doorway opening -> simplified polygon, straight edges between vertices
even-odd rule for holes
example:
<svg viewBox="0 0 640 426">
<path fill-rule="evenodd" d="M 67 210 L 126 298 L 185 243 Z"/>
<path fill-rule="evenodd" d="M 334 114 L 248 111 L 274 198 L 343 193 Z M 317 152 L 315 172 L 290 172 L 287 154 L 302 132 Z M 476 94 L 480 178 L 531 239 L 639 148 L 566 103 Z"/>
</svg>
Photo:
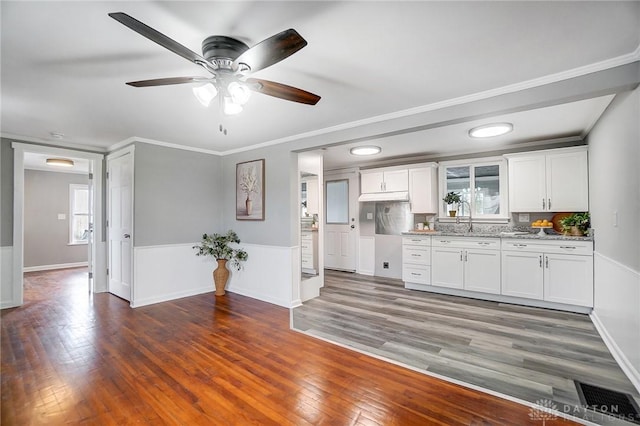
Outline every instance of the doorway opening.
<svg viewBox="0 0 640 426">
<path fill-rule="evenodd" d="M 14 243 L 12 297 L 11 306 L 21 306 L 24 302 L 24 272 L 85 268 L 86 293 L 105 291 L 105 270 L 102 212 L 102 167 L 103 155 L 76 150 L 13 142 L 14 154 L 14 220 L 13 239 Z M 47 159 L 63 159 L 67 167 L 66 172 L 54 168 Z"/>
</svg>

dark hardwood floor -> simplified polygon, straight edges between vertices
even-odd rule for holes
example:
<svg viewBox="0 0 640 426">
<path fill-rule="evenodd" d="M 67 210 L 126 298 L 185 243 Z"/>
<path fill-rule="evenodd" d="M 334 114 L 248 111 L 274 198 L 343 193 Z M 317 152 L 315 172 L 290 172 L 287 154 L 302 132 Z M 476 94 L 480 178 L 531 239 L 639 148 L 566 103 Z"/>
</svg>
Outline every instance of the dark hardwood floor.
<svg viewBox="0 0 640 426">
<path fill-rule="evenodd" d="M 640 395 L 615 361 L 587 315 L 485 301 L 404 289 L 403 281 L 335 271 L 325 271 L 325 284 L 320 296 L 293 310 L 293 327 L 308 334 L 393 361 L 432 374 L 536 404 L 547 404 L 562 412 L 600 424 L 631 424 L 585 409 L 576 389 L 575 380 L 629 394 L 640 402 Z M 615 413 L 617 407 L 612 405 L 609 412 Z"/>
<path fill-rule="evenodd" d="M 1 420 L 3 425 L 114 424 L 245 425 L 542 425 L 528 407 L 427 376 L 305 335 L 289 329 L 289 310 L 232 293 L 217 298 L 211 293 L 134 309 L 127 302 L 108 294 L 87 295 L 84 269 L 25 274 L 25 304 L 21 307 L 3 310 L 1 316 Z M 548 419 L 545 424 L 572 424 L 564 419 Z"/>
</svg>

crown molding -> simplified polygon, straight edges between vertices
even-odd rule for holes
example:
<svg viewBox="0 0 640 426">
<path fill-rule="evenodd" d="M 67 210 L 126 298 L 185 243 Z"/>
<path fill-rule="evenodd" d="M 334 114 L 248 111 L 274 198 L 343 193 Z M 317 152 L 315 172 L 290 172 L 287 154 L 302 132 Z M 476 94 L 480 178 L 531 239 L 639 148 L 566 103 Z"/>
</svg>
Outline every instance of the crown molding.
<svg viewBox="0 0 640 426">
<path fill-rule="evenodd" d="M 106 148 L 102 147 L 81 144 L 56 140 L 18 135 L 1 132 L 0 137 L 19 143 L 22 142 L 26 142 L 48 147 L 57 148 L 66 148 L 86 152 L 103 154 L 107 152 Z"/>
<path fill-rule="evenodd" d="M 219 156 L 223 155 L 223 153 L 216 151 L 193 147 L 167 142 L 152 139 L 133 136 L 115 144 L 110 146 L 108 149 L 108 152 L 112 152 L 137 142 L 143 143 L 170 148 L 177 149 Z"/>
</svg>

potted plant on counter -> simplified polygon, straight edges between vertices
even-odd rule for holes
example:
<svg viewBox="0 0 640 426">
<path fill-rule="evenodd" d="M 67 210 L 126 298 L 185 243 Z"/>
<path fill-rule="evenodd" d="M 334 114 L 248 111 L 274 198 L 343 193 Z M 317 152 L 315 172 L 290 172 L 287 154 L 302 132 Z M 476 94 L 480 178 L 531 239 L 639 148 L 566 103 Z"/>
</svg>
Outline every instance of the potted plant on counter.
<svg viewBox="0 0 640 426">
<path fill-rule="evenodd" d="M 240 248 L 235 248 L 231 247 L 232 243 L 237 244 L 241 242 L 238 236 L 234 231 L 230 230 L 225 234 L 203 234 L 201 245 L 194 246 L 192 248 L 197 249 L 196 256 L 211 256 L 218 261 L 218 267 L 214 270 L 213 275 L 216 290 L 214 295 L 219 296 L 225 295 L 225 287 L 229 276 L 229 272 L 226 266 L 228 262 L 238 271 L 242 268 L 241 262 L 246 261 L 248 257 L 247 252 Z"/>
<path fill-rule="evenodd" d="M 450 217 L 455 217 L 457 212 L 458 205 L 461 201 L 461 196 L 457 193 L 452 191 L 447 193 L 443 200 L 447 205 L 448 211 Z"/>
<path fill-rule="evenodd" d="M 590 227 L 590 216 L 589 212 L 584 212 L 580 213 L 574 213 L 561 219 L 560 220 L 560 224 L 565 235 L 578 236 L 584 236 L 587 232 Z"/>
</svg>

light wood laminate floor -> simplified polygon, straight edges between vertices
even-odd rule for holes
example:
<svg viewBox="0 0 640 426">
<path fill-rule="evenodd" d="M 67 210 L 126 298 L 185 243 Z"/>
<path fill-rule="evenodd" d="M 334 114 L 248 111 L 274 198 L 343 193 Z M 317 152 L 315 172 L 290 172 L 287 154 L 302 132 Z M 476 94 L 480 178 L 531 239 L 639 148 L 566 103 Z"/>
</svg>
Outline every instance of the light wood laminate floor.
<svg viewBox="0 0 640 426">
<path fill-rule="evenodd" d="M 320 296 L 293 310 L 293 327 L 300 331 L 432 373 L 511 396 L 523 401 L 555 404 L 561 411 L 578 413 L 579 418 L 591 415 L 581 410 L 574 379 L 606 388 L 632 394 L 636 401 L 640 401 L 638 393 L 612 357 L 587 315 L 450 296 L 405 289 L 402 281 L 326 270 L 325 283 Z M 611 423 L 610 419 L 597 414 L 589 418 L 596 423 Z"/>
</svg>

